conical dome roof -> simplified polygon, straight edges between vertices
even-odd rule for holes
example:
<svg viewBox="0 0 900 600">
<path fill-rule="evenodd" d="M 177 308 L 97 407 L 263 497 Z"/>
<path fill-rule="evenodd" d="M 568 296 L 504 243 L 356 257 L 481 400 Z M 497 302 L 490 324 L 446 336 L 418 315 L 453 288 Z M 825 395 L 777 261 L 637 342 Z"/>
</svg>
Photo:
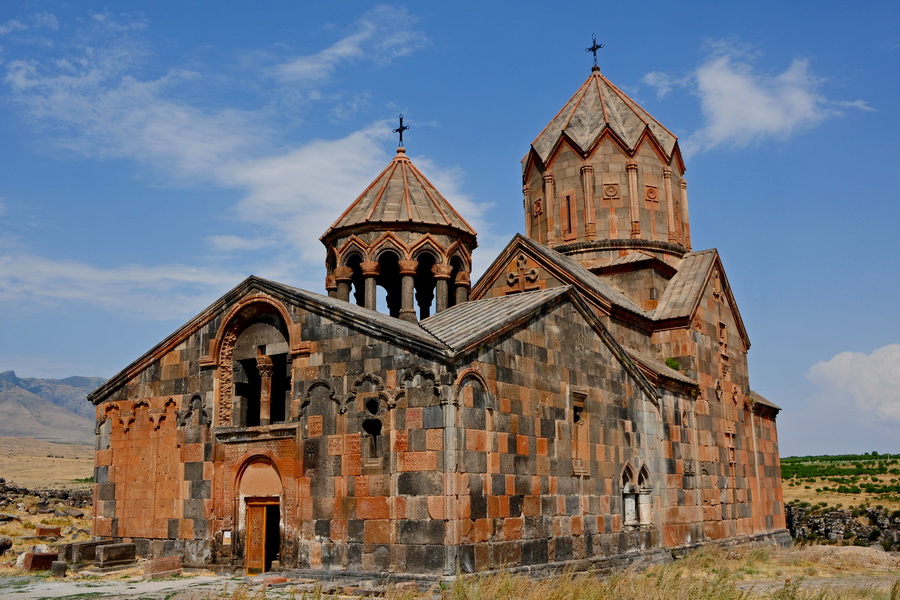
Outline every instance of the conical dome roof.
<svg viewBox="0 0 900 600">
<path fill-rule="evenodd" d="M 676 148 L 677 137 L 601 74 L 599 68 L 595 66 L 591 74 L 561 110 L 532 143 L 532 148 L 545 164 L 564 133 L 585 155 L 607 128 L 622 142 L 629 152 L 633 152 L 647 130 L 670 160 Z"/>
<path fill-rule="evenodd" d="M 474 238 L 476 234 L 474 230 L 414 165 L 406 155 L 404 147 L 399 147 L 395 157 L 369 186 L 328 229 L 321 238 L 323 242 L 338 230 L 366 226 L 422 224 L 432 226 L 453 228 Z"/>
</svg>

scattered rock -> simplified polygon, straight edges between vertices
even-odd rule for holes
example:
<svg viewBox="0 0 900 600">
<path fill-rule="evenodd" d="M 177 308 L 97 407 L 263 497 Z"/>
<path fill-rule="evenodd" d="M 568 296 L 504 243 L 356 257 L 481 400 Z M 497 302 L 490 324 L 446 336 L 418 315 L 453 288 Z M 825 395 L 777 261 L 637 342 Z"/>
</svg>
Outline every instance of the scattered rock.
<svg viewBox="0 0 900 600">
<path fill-rule="evenodd" d="M 788 506 L 786 508 L 787 524 L 792 536 L 796 539 L 804 541 L 826 541 L 838 544 L 844 543 L 868 546 L 875 543 L 880 544 L 883 549 L 900 547 L 900 511 L 889 512 L 876 508 L 870 508 L 861 513 L 848 510 L 832 510 L 821 512 L 798 506 Z"/>
<path fill-rule="evenodd" d="M 65 578 L 67 573 L 68 565 L 65 561 L 53 561 L 51 564 L 51 576 L 58 578 Z"/>
</svg>

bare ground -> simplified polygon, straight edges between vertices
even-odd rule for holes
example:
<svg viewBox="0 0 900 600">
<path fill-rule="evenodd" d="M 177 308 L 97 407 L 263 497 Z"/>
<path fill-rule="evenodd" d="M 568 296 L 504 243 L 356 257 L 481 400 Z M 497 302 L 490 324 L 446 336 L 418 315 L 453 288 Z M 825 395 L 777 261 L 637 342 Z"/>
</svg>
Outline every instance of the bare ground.
<svg viewBox="0 0 900 600">
<path fill-rule="evenodd" d="M 29 438 L 0 437 L 0 477 L 17 485 L 31 489 L 87 489 L 91 487 L 90 482 L 78 482 L 74 480 L 90 478 L 93 474 L 94 448 L 88 445 L 56 443 Z"/>
</svg>

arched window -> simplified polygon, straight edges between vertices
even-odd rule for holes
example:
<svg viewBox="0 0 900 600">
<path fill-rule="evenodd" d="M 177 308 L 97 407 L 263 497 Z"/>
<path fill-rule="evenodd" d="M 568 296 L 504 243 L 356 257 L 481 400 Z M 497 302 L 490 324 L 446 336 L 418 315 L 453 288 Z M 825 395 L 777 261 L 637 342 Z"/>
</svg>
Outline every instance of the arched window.
<svg viewBox="0 0 900 600">
<path fill-rule="evenodd" d="M 622 476 L 623 517 L 623 525 L 627 527 L 633 527 L 639 524 L 638 518 L 637 491 L 634 480 L 634 476 L 630 467 L 626 467 Z"/>
<path fill-rule="evenodd" d="M 361 254 L 355 252 L 346 259 L 346 266 L 352 269 L 353 273 L 351 277 L 351 283 L 353 290 L 353 295 L 355 303 L 360 306 L 364 306 L 365 302 L 364 277 L 363 277 L 361 265 L 363 258 Z"/>
<path fill-rule="evenodd" d="M 651 494 L 652 490 L 649 479 L 649 474 L 645 466 L 641 468 L 638 476 L 637 491 L 637 510 L 638 512 L 637 519 L 640 525 L 649 525 L 652 521 L 652 515 Z"/>
<path fill-rule="evenodd" d="M 249 427 L 284 421 L 290 416 L 291 386 L 291 368 L 287 328 L 281 317 L 271 312 L 262 312 L 253 316 L 239 332 L 235 343 L 233 355 L 233 426 Z"/>
<path fill-rule="evenodd" d="M 431 315 L 434 307 L 434 303 L 436 282 L 433 271 L 433 268 L 436 263 L 435 256 L 429 252 L 422 252 L 417 255 L 417 269 L 415 279 L 415 292 L 416 302 L 419 308 L 419 320 L 424 319 Z"/>
<path fill-rule="evenodd" d="M 378 258 L 379 272 L 376 283 L 384 292 L 378 294 L 376 306 L 381 310 L 387 309 L 388 314 L 393 317 L 399 317 L 400 313 L 402 297 L 399 257 L 394 251 L 389 250 L 381 253 Z"/>
<path fill-rule="evenodd" d="M 460 272 L 465 270 L 465 266 L 462 259 L 458 256 L 453 256 L 449 263 L 452 269 L 449 281 L 449 288 L 448 307 L 451 307 L 457 304 L 457 289 L 456 280 Z"/>
</svg>

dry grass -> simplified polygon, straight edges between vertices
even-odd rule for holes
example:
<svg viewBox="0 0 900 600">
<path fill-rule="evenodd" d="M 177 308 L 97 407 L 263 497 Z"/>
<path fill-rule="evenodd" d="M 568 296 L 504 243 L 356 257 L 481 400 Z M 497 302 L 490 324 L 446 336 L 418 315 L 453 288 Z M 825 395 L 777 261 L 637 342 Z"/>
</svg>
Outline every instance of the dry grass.
<svg viewBox="0 0 900 600">
<path fill-rule="evenodd" d="M 880 565 L 869 559 L 881 551 L 862 548 L 829 548 L 811 546 L 785 549 L 769 547 L 739 548 L 729 550 L 707 547 L 694 552 L 674 564 L 653 567 L 645 571 L 630 570 L 604 578 L 588 573 L 565 573 L 557 577 L 541 581 L 534 581 L 524 576 L 505 573 L 488 576 L 461 577 L 445 591 L 443 598 L 454 600 L 698 600 L 900 600 L 900 559 L 881 553 L 885 558 Z M 432 597 L 406 591 L 386 595 L 392 600 L 413 600 Z M 822 583 L 823 579 L 847 585 L 830 587 Z M 872 579 L 873 569 L 878 579 Z M 814 576 L 817 583 L 809 582 Z"/>
<path fill-rule="evenodd" d="M 94 448 L 88 445 L 64 444 L 26 438 L 0 437 L 0 476 L 18 485 L 33 489 L 89 489 L 91 484 L 74 480 L 93 477 Z"/>
<path fill-rule="evenodd" d="M 85 513 L 84 518 L 67 517 L 59 517 L 52 514 L 30 514 L 27 510 L 36 504 L 37 498 L 32 496 L 26 496 L 24 500 L 25 510 L 20 510 L 9 507 L 3 507 L 0 511 L 18 516 L 20 520 L 7 521 L 0 524 L 0 536 L 7 536 L 13 540 L 13 546 L 0 560 L 7 561 L 14 561 L 20 552 L 29 551 L 33 545 L 46 544 L 52 549 L 59 544 L 90 539 L 91 522 L 89 509 L 78 509 Z M 60 527 L 62 535 L 52 538 L 42 538 L 36 536 L 37 527 Z M 68 509 L 73 507 L 63 504 L 57 504 L 60 509 Z M 5 574 L 0 570 L 0 577 Z"/>
<path fill-rule="evenodd" d="M 812 478 L 811 482 L 804 478 L 783 480 L 783 491 L 785 503 L 796 502 L 807 502 L 813 505 L 822 502 L 831 507 L 846 508 L 865 505 L 874 506 L 880 505 L 889 510 L 900 510 L 900 498 L 895 499 L 894 495 L 867 494 L 864 490 L 857 494 L 843 494 L 831 491 L 816 491 L 827 487 L 834 488 L 837 484 L 825 478 Z M 877 481 L 882 484 L 896 484 L 900 479 L 897 475 L 889 474 L 881 474 L 877 475 L 868 475 L 862 478 L 866 481 Z"/>
</svg>

